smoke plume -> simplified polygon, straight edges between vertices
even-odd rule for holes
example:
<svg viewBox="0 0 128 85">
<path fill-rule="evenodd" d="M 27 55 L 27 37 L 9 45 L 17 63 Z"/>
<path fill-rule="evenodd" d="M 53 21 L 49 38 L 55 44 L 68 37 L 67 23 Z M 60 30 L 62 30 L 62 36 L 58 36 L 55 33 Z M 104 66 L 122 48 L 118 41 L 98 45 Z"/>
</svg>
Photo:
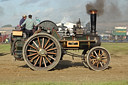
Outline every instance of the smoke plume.
<svg viewBox="0 0 128 85">
<path fill-rule="evenodd" d="M 116 0 L 96 0 L 96 1 L 92 3 L 93 2 L 88 3 L 86 6 L 86 10 L 89 15 L 90 13 L 88 12 L 92 9 L 94 9 L 98 10 L 98 14 L 97 12 L 98 16 L 100 16 L 98 20 L 102 22 L 102 21 L 107 22 L 113 21 L 112 22 L 114 21 L 115 22 L 123 20 L 122 16 L 125 17 L 122 15 L 121 8 L 119 6 L 118 2 L 120 1 Z"/>
<path fill-rule="evenodd" d="M 94 9 L 98 10 L 98 15 L 100 15 L 98 16 L 103 15 L 104 11 L 104 6 L 105 0 L 97 0 L 93 3 L 88 3 L 86 6 L 86 10 L 89 15 L 90 13 L 88 12 L 92 9 Z"/>
<path fill-rule="evenodd" d="M 117 22 L 123 20 L 122 16 L 123 18 L 124 16 L 123 17 L 122 13 L 117 1 L 113 1 L 107 0 L 109 1 L 106 1 L 104 8 L 104 14 L 103 15 L 99 17 L 99 21 L 110 22 Z"/>
</svg>

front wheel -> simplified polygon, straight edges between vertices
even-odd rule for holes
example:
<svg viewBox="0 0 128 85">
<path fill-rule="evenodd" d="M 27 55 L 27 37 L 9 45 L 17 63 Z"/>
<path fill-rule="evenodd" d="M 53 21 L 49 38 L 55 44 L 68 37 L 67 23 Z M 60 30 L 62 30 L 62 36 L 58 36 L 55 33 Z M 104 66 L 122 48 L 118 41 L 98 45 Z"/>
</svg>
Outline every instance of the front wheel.
<svg viewBox="0 0 128 85">
<path fill-rule="evenodd" d="M 99 47 L 95 47 L 90 50 L 87 55 L 87 63 L 89 67 L 93 70 L 97 71 L 104 70 L 107 68 L 108 68 L 108 66 L 110 62 L 111 57 L 109 53 L 105 48 L 98 46 Z"/>
<path fill-rule="evenodd" d="M 30 68 L 34 70 L 50 70 L 52 69 L 59 63 L 61 55 L 61 47 L 57 39 L 54 37 L 48 34 L 44 33 L 37 33 L 39 34 L 35 34 L 28 39 L 25 43 L 23 49 L 23 57 L 25 61 Z"/>
</svg>

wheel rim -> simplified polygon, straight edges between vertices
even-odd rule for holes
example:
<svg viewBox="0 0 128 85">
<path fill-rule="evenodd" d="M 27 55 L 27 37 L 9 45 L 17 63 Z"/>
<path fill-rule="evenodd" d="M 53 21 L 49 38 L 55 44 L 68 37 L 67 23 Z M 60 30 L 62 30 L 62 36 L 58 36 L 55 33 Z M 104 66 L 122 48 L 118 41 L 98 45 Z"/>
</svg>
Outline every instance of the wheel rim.
<svg viewBox="0 0 128 85">
<path fill-rule="evenodd" d="M 88 54 L 87 58 L 87 62 L 90 68 L 97 71 L 99 70 L 103 70 L 107 68 L 110 61 L 110 54 L 109 53 L 105 48 L 101 47 L 95 47 L 93 48 L 92 48 Z"/>
<path fill-rule="evenodd" d="M 23 58 L 22 58 L 22 54 L 21 55 L 17 55 L 16 51 L 17 51 L 17 42 L 21 42 L 20 40 L 15 41 L 12 43 L 12 53 L 15 59 L 17 60 L 23 60 Z M 23 53 L 21 52 L 21 53 Z"/>
<path fill-rule="evenodd" d="M 24 58 L 27 63 L 29 66 L 31 68 L 35 70 L 42 70 L 42 69 L 46 70 L 50 70 L 55 67 L 58 63 L 60 59 L 60 53 L 61 55 L 60 46 L 56 39 L 50 35 L 43 33 L 45 34 L 38 34 L 31 37 L 25 42 L 28 42 L 24 45 L 25 47 L 25 49 L 23 49 L 24 53 L 22 54 L 24 54 Z"/>
<path fill-rule="evenodd" d="M 82 56 L 82 62 L 85 67 L 88 68 L 88 66 L 86 57 L 87 55 L 86 56 L 87 50 L 83 50 L 82 54 L 83 58 Z"/>
</svg>

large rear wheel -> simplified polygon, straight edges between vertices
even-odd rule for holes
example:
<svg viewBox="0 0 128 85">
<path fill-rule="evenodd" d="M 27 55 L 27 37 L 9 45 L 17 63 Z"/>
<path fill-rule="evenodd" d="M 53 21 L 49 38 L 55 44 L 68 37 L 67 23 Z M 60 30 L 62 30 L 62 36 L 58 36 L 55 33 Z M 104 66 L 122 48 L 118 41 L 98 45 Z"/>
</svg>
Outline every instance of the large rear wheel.
<svg viewBox="0 0 128 85">
<path fill-rule="evenodd" d="M 25 43 L 23 49 L 23 57 L 25 61 L 30 68 L 34 70 L 50 70 L 52 69 L 59 63 L 61 55 L 61 47 L 57 39 L 54 37 L 48 34 L 44 33 L 40 33 L 36 34 L 30 37 Z"/>
</svg>

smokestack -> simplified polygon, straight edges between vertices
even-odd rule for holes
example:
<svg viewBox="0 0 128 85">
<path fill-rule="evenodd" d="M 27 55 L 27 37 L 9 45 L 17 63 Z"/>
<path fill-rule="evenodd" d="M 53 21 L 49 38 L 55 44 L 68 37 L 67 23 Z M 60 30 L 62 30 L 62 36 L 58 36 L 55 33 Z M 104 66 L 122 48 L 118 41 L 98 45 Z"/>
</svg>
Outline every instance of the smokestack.
<svg viewBox="0 0 128 85">
<path fill-rule="evenodd" d="M 91 32 L 92 34 L 96 34 L 96 20 L 97 14 L 97 10 L 93 9 L 94 10 L 90 10 L 90 14 L 91 26 Z"/>
</svg>

